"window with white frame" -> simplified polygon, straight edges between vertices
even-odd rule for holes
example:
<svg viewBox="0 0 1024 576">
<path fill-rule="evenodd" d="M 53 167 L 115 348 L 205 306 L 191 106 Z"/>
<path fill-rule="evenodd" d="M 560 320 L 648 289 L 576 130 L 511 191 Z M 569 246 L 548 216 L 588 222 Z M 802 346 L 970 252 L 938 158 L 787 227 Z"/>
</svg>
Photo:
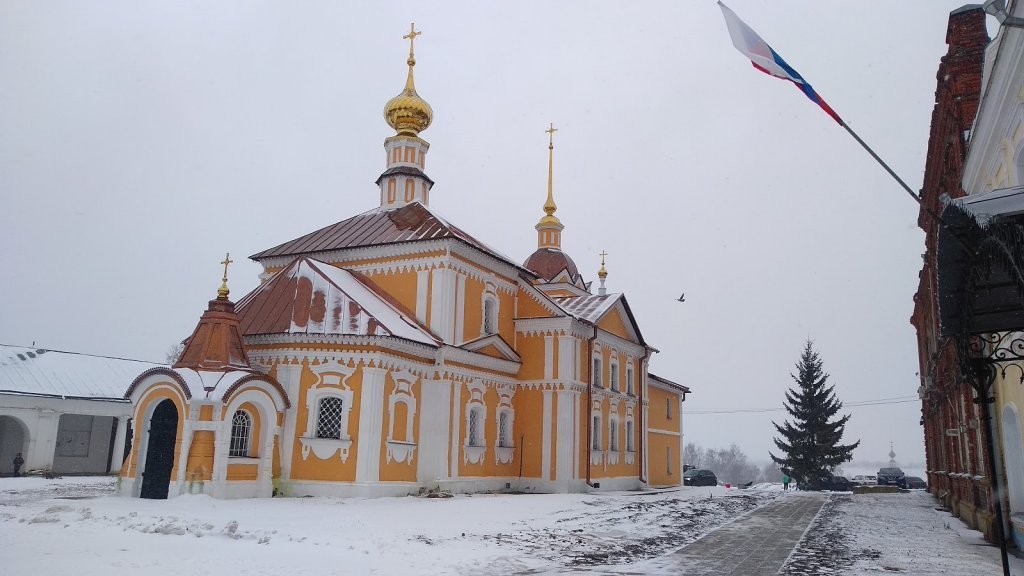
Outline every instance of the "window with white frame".
<svg viewBox="0 0 1024 576">
<path fill-rule="evenodd" d="M 599 415 L 593 415 L 592 432 L 592 450 L 597 451 L 601 450 L 601 419 Z"/>
<path fill-rule="evenodd" d="M 509 413 L 507 411 L 503 411 L 499 414 L 498 421 L 498 447 L 511 447 L 511 421 Z"/>
<path fill-rule="evenodd" d="M 619 449 L 618 434 L 618 422 L 616 418 L 610 418 L 609 435 L 609 450 L 616 453 Z"/>
<path fill-rule="evenodd" d="M 316 437 L 320 438 L 341 439 L 341 427 L 343 411 L 343 402 L 342 398 L 335 396 L 327 396 L 320 399 L 317 412 Z"/>
<path fill-rule="evenodd" d="M 634 452 L 634 444 L 633 421 L 627 419 L 625 429 L 626 427 L 626 451 L 630 452 Z"/>
<path fill-rule="evenodd" d="M 595 387 L 602 387 L 601 364 L 601 359 L 598 357 L 593 359 L 592 370 L 592 382 Z"/>
<path fill-rule="evenodd" d="M 249 413 L 243 410 L 237 410 L 232 417 L 232 422 L 229 452 L 229 457 L 248 457 L 250 453 L 252 426 L 252 418 Z"/>
<path fill-rule="evenodd" d="M 612 359 L 610 366 L 610 386 L 613 391 L 619 391 L 619 369 L 618 362 Z"/>
<path fill-rule="evenodd" d="M 632 365 L 628 365 L 626 371 L 626 382 L 627 394 L 631 395 L 635 395 L 634 382 L 634 373 Z"/>
<path fill-rule="evenodd" d="M 469 412 L 468 426 L 467 431 L 467 442 L 468 446 L 478 447 L 483 446 L 482 429 L 482 409 L 479 407 L 472 407 Z"/>
</svg>

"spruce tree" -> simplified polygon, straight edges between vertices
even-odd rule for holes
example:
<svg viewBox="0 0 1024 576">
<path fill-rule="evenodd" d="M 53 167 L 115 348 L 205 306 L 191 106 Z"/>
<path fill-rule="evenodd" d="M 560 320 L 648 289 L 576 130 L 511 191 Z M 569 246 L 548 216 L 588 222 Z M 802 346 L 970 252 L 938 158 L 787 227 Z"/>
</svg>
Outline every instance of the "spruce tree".
<svg viewBox="0 0 1024 576">
<path fill-rule="evenodd" d="M 812 341 L 808 340 L 797 366 L 797 373 L 791 375 L 798 385 L 786 391 L 785 409 L 793 417 L 782 425 L 772 422 L 780 436 L 773 439 L 775 444 L 785 457 L 778 457 L 770 453 L 771 458 L 800 485 L 809 489 L 820 489 L 824 487 L 832 468 L 851 460 L 853 451 L 859 444 L 859 440 L 849 445 L 841 444 L 845 426 L 850 415 L 835 418 L 843 404 L 835 397 L 834 386 L 826 386 L 828 375 L 822 371 L 822 361 L 814 350 Z"/>
</svg>

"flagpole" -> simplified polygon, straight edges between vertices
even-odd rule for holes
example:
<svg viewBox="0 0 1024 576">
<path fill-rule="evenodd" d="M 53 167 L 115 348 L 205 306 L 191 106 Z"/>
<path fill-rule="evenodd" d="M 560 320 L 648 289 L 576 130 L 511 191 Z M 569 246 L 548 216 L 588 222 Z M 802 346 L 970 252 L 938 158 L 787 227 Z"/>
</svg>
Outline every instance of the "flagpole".
<svg viewBox="0 0 1024 576">
<path fill-rule="evenodd" d="M 838 123 L 888 172 L 931 218 L 941 225 L 961 246 L 966 251 L 970 253 L 971 251 L 966 244 L 952 229 L 944 220 L 929 207 L 924 204 L 922 198 L 909 187 L 888 165 L 868 144 L 864 142 L 854 130 L 842 120 L 838 118 Z"/>
</svg>

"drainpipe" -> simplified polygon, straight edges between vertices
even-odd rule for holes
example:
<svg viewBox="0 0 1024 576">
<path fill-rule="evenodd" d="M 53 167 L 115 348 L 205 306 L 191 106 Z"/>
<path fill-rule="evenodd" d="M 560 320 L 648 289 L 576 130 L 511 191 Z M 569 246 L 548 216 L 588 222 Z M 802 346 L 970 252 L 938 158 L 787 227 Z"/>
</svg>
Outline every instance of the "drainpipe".
<svg viewBox="0 0 1024 576">
<path fill-rule="evenodd" d="M 594 379 L 592 357 L 593 343 L 596 339 L 598 332 L 596 325 L 592 325 L 593 329 L 593 336 L 587 340 L 587 353 L 586 360 L 588 364 L 588 378 L 587 395 L 588 417 L 586 425 L 587 433 L 586 460 L 586 477 L 585 481 L 588 486 L 592 488 L 599 488 L 599 484 L 593 483 L 591 477 L 591 457 L 592 445 L 593 387 Z"/>
<path fill-rule="evenodd" d="M 638 462 L 639 470 L 638 477 L 640 482 L 646 483 L 644 464 L 644 448 L 647 435 L 645 427 L 644 414 L 644 388 L 643 384 L 646 380 L 642 375 L 646 374 L 646 368 L 644 363 L 650 354 L 650 350 L 645 346 L 644 351 L 644 355 L 640 358 L 637 376 L 641 376 L 641 381 L 638 387 L 639 403 L 638 401 L 639 415 L 638 417 L 639 423 L 637 430 L 640 435 L 640 441 L 638 447 Z"/>
</svg>

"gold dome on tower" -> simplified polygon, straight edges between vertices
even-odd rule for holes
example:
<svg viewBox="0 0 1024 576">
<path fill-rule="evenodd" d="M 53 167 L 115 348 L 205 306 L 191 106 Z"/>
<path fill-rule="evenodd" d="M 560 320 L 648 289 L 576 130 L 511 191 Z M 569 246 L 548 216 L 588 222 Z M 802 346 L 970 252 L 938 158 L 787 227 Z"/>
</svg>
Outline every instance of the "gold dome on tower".
<svg viewBox="0 0 1024 576">
<path fill-rule="evenodd" d="M 388 124 L 395 129 L 398 135 L 409 136 L 416 136 L 430 125 L 432 121 L 433 111 L 429 104 L 417 94 L 414 85 L 413 69 L 415 65 L 414 51 L 413 46 L 415 37 L 423 33 L 415 30 L 413 23 L 409 34 L 402 37 L 410 41 L 410 51 L 407 63 L 409 67 L 406 85 L 402 92 L 388 101 L 384 108 L 384 117 Z"/>
</svg>

